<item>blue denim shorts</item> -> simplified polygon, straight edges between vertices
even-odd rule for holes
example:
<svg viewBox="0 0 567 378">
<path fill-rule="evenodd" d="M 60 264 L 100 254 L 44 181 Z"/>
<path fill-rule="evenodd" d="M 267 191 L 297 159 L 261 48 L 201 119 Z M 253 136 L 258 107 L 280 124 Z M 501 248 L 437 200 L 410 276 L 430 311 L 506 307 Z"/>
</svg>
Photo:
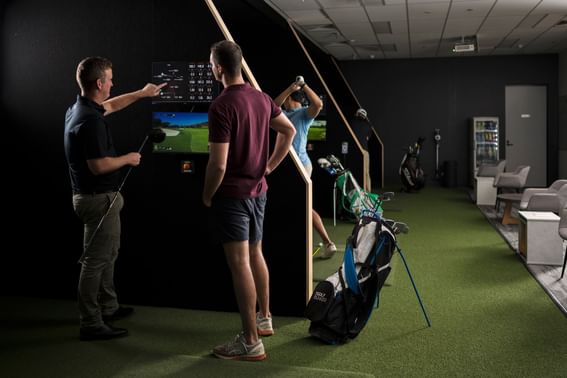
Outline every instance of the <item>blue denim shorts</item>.
<svg viewBox="0 0 567 378">
<path fill-rule="evenodd" d="M 211 224 L 214 238 L 224 243 L 235 241 L 245 241 L 256 242 L 262 240 L 264 215 L 267 198 L 266 192 L 257 197 L 246 199 L 220 198 L 214 198 L 212 202 L 211 211 Z"/>
</svg>

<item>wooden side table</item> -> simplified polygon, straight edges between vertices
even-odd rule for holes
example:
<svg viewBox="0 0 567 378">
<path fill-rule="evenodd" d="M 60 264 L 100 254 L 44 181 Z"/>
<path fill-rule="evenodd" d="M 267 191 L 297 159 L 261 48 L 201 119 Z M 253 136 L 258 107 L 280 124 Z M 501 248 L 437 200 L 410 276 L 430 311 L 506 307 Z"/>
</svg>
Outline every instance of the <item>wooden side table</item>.
<svg viewBox="0 0 567 378">
<path fill-rule="evenodd" d="M 501 223 L 504 225 L 512 225 L 519 224 L 518 219 L 511 216 L 512 203 L 516 202 L 520 202 L 522 195 L 521 193 L 505 193 L 497 195 L 497 199 L 505 203 L 505 206 L 503 216 Z"/>
<path fill-rule="evenodd" d="M 563 242 L 558 233 L 559 217 L 552 212 L 519 211 L 520 222 L 518 251 L 525 257 L 527 264 L 559 265 L 563 265 Z"/>
</svg>

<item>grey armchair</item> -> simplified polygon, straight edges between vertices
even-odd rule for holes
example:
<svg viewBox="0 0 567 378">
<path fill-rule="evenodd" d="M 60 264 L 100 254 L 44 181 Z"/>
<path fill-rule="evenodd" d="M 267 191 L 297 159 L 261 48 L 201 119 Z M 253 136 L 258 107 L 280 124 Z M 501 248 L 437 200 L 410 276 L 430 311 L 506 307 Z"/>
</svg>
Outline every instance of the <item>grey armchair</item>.
<svg viewBox="0 0 567 378">
<path fill-rule="evenodd" d="M 561 212 L 560 214 L 559 229 L 559 233 L 560 237 L 564 240 L 567 240 L 567 207 L 564 207 Z M 564 275 L 566 265 L 567 261 L 567 249 L 566 247 L 564 259 L 561 276 L 560 278 L 562 279 Z"/>
<path fill-rule="evenodd" d="M 519 206 L 519 210 L 536 211 L 551 211 L 557 214 L 564 207 L 567 200 L 567 178 L 554 181 L 551 186 L 547 188 L 526 188 L 522 194 Z"/>
<path fill-rule="evenodd" d="M 530 166 L 520 165 L 512 172 L 504 172 L 499 174 L 495 177 L 493 186 L 497 188 L 497 193 L 510 192 L 521 192 L 524 187 L 525 187 L 528 176 L 530 170 Z M 499 209 L 500 202 L 497 195 L 496 205 L 496 209 Z"/>
<path fill-rule="evenodd" d="M 482 163 L 479 167 L 477 174 L 478 177 L 495 177 L 499 174 L 505 171 L 506 160 L 501 160 L 496 163 Z"/>
<path fill-rule="evenodd" d="M 494 186 L 500 189 L 513 189 L 517 192 L 520 192 L 525 186 L 529 172 L 531 166 L 521 165 L 516 168 L 513 172 L 503 172 L 497 175 L 495 179 Z"/>
</svg>

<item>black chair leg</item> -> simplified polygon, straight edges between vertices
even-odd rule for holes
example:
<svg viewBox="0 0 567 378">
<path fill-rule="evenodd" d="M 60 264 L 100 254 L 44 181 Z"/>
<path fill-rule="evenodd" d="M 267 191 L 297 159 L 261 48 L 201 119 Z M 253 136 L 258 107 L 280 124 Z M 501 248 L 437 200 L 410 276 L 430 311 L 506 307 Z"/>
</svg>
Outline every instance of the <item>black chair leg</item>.
<svg viewBox="0 0 567 378">
<path fill-rule="evenodd" d="M 567 247 L 566 247 L 564 259 L 562 270 L 561 276 L 560 279 L 562 279 L 564 275 L 565 270 L 567 261 Z"/>
</svg>

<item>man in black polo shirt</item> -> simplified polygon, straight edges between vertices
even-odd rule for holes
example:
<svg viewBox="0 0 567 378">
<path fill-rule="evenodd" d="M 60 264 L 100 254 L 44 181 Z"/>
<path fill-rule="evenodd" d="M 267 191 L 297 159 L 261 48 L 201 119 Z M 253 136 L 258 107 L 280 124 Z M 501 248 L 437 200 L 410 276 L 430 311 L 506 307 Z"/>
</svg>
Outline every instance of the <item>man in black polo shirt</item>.
<svg viewBox="0 0 567 378">
<path fill-rule="evenodd" d="M 108 339 L 127 335 L 127 329 L 113 327 L 109 322 L 128 316 L 133 312 L 133 308 L 119 306 L 113 282 L 114 267 L 120 244 L 120 212 L 123 206 L 123 199 L 121 194 L 117 192 L 121 179 L 120 167 L 139 165 L 141 156 L 137 151 L 117 156 L 107 120 L 103 117 L 128 106 L 139 99 L 158 95 L 164 85 L 146 84 L 143 89 L 110 98 L 110 91 L 113 85 L 112 63 L 108 59 L 99 57 L 88 57 L 81 61 L 77 68 L 76 79 L 81 91 L 75 103 L 67 111 L 65 121 L 64 145 L 73 191 L 73 205 L 76 213 L 84 225 L 84 251 L 79 261 L 82 265 L 80 275 L 78 289 L 78 299 L 80 315 L 80 340 Z M 95 231 L 115 195 L 115 201 L 99 229 Z"/>
</svg>

